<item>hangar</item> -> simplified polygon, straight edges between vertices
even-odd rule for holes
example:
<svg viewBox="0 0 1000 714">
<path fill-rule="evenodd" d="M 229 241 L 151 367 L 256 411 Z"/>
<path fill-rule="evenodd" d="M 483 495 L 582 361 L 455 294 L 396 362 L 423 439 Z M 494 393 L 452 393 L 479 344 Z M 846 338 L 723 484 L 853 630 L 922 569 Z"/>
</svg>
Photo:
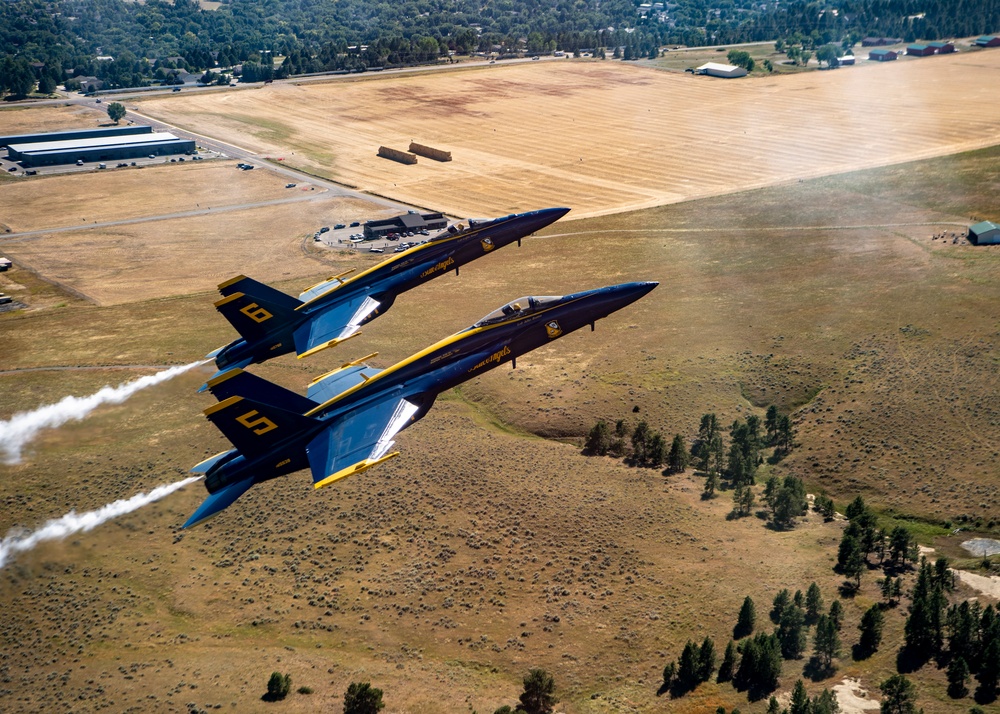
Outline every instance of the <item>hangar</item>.
<svg viewBox="0 0 1000 714">
<path fill-rule="evenodd" d="M 990 221 L 983 221 L 970 227 L 968 237 L 971 242 L 977 245 L 996 244 L 1000 244 L 1000 226 Z"/>
<path fill-rule="evenodd" d="M 7 147 L 13 144 L 24 144 L 55 141 L 68 141 L 80 139 L 131 135 L 140 134 L 148 134 L 152 132 L 152 126 L 136 125 L 123 126 L 39 133 L 0 136 L 0 147 Z"/>
<path fill-rule="evenodd" d="M 727 78 L 735 78 L 745 76 L 749 73 L 745 68 L 725 64 L 709 62 L 697 68 L 695 72 L 699 74 Z"/>
<path fill-rule="evenodd" d="M 73 163 L 79 161 L 111 161 L 143 157 L 151 155 L 161 156 L 194 152 L 196 148 L 194 141 L 179 138 L 168 132 L 150 132 L 140 134 L 117 136 L 105 136 L 57 141 L 47 141 L 9 145 L 8 152 L 10 160 L 19 161 L 25 168 Z"/>
</svg>

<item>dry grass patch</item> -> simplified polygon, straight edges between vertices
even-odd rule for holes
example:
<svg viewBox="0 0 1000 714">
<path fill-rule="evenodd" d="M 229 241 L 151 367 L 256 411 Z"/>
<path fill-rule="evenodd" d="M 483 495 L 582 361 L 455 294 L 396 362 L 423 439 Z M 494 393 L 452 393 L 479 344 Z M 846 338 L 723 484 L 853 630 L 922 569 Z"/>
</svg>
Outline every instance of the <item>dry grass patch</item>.
<svg viewBox="0 0 1000 714">
<path fill-rule="evenodd" d="M 26 104 L 19 106 L 9 107 L 0 109 L 0 134 L 20 134 L 68 130 L 84 128 L 92 128 L 111 123 L 106 111 L 96 110 L 90 107 L 77 105 L 46 105 L 38 106 Z"/>
<path fill-rule="evenodd" d="M 257 91 L 142 100 L 142 110 L 172 123 L 285 159 L 289 163 L 377 193 L 461 215 L 490 215 L 551 205 L 573 206 L 577 217 L 656 205 L 763 185 L 954 152 L 1000 142 L 1000 122 L 988 114 L 960 111 L 971 102 L 988 101 L 992 78 L 1000 63 L 999 54 L 982 52 L 934 58 L 933 62 L 907 62 L 747 81 L 731 81 L 671 73 L 614 62 L 551 62 L 424 75 L 302 85 L 279 83 Z M 378 145 L 405 147 L 411 139 L 452 151 L 454 161 L 443 164 L 427 160 L 408 167 L 375 156 Z"/>
<path fill-rule="evenodd" d="M 204 161 L 124 169 L 112 169 L 81 174 L 44 176 L 0 187 L 0 199 L 6 207 L 3 221 L 15 232 L 98 223 L 244 204 L 304 195 L 301 189 L 284 189 L 285 179 L 267 171 L 238 171 L 234 162 Z M 327 192 L 322 189 L 311 191 L 306 186 L 305 193 L 316 196 Z"/>
<path fill-rule="evenodd" d="M 313 201 L 214 213 L 111 227 L 42 235 L 6 244 L 5 252 L 52 281 L 65 285 L 99 304 L 118 304 L 214 289 L 215 285 L 241 272 L 267 282 L 297 279 L 304 289 L 317 274 L 350 261 L 353 266 L 368 259 L 313 247 L 312 234 L 319 226 L 387 212 L 362 200 L 333 197 Z"/>
</svg>

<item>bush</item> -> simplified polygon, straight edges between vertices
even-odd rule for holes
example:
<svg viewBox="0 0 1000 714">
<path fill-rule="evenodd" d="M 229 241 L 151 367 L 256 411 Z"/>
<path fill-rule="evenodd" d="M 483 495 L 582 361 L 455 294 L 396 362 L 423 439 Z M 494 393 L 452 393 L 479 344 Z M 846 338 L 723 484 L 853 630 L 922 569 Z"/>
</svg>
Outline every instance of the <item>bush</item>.
<svg viewBox="0 0 1000 714">
<path fill-rule="evenodd" d="M 267 693 L 261 698 L 265 701 L 277 701 L 282 700 L 289 694 L 291 687 L 291 678 L 289 674 L 282 674 L 276 671 L 271 674 L 267 687 Z"/>
</svg>

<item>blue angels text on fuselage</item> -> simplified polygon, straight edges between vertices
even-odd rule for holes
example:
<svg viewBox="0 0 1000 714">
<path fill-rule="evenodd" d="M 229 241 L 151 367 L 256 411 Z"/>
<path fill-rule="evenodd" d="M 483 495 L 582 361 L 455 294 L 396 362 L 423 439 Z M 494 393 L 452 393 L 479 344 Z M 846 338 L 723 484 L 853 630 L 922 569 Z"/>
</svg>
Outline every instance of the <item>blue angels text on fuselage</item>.
<svg viewBox="0 0 1000 714">
<path fill-rule="evenodd" d="M 556 221 L 569 211 L 565 208 L 550 208 L 483 221 L 470 221 L 467 227 L 451 227 L 430 239 L 347 279 L 350 270 L 307 289 L 297 299 L 246 276 L 239 276 L 219 285 L 222 298 L 214 305 L 240 334 L 239 338 L 210 354 L 220 371 L 260 362 L 294 351 L 301 358 L 337 344 L 356 335 L 361 326 L 385 313 L 398 295 L 461 266 L 516 241 Z"/>
<path fill-rule="evenodd" d="M 440 393 L 533 350 L 608 315 L 636 301 L 656 287 L 656 282 L 633 282 L 562 296 L 525 297 L 507 304 L 471 326 L 383 370 L 367 367 L 363 359 L 348 363 L 310 383 L 305 397 L 237 368 L 209 380 L 208 387 L 219 402 L 204 412 L 235 447 L 198 464 L 191 471 L 205 474 L 205 484 L 210 495 L 185 524 L 189 527 L 223 510 L 255 484 L 309 467 L 316 489 L 361 472 L 398 454 L 391 451 L 395 435 L 424 416 Z"/>
</svg>

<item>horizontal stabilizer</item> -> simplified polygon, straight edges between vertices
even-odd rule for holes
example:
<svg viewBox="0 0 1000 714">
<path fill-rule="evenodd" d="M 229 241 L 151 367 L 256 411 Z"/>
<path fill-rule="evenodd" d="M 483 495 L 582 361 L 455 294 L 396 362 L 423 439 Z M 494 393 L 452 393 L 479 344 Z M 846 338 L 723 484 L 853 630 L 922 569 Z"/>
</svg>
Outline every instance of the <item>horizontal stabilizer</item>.
<svg viewBox="0 0 1000 714">
<path fill-rule="evenodd" d="M 209 382 L 216 380 L 221 376 L 225 374 L 232 369 L 245 367 L 254 361 L 253 360 L 252 356 L 236 362 L 226 368 L 226 369 L 217 371 L 209 380 L 198 389 L 198 393 L 203 393 L 209 389 Z M 212 359 L 224 347 L 205 357 L 207 359 Z"/>
<path fill-rule="evenodd" d="M 298 328 L 293 335 L 296 352 L 300 358 L 307 356 L 327 347 L 331 347 L 355 335 L 358 331 L 360 324 L 379 307 L 379 302 L 366 295 L 358 295 L 350 300 L 321 311 Z"/>
<path fill-rule="evenodd" d="M 248 478 L 229 485 L 210 495 L 206 499 L 191 517 L 184 523 L 183 528 L 187 528 L 200 523 L 216 515 L 234 502 L 248 490 L 254 483 L 254 478 Z"/>
<path fill-rule="evenodd" d="M 254 400 L 302 415 L 317 406 L 317 403 L 294 392 L 241 369 L 229 369 L 207 382 L 208 389 L 220 401 L 236 396 L 252 395 Z"/>
<path fill-rule="evenodd" d="M 387 400 L 356 411 L 337 421 L 318 436 L 306 447 L 315 487 L 319 488 L 332 482 L 367 469 L 391 457 L 387 455 L 394 443 L 392 438 L 410 423 L 411 418 L 417 413 L 418 407 L 404 399 Z"/>
<path fill-rule="evenodd" d="M 239 396 L 232 396 L 203 411 L 205 414 L 243 455 L 249 458 L 257 456 L 276 448 L 280 442 L 295 436 L 304 430 L 312 428 L 316 424 L 316 420 L 296 412 L 287 410 L 271 404 Z"/>
<path fill-rule="evenodd" d="M 201 462 L 190 469 L 191 473 L 206 473 L 217 463 L 229 457 L 234 456 L 238 453 L 234 448 L 220 453 Z"/>
<path fill-rule="evenodd" d="M 307 391 L 308 398 L 317 404 L 321 404 L 342 393 L 370 379 L 383 370 L 370 367 L 364 364 L 350 364 L 320 377 L 308 386 Z"/>
</svg>

